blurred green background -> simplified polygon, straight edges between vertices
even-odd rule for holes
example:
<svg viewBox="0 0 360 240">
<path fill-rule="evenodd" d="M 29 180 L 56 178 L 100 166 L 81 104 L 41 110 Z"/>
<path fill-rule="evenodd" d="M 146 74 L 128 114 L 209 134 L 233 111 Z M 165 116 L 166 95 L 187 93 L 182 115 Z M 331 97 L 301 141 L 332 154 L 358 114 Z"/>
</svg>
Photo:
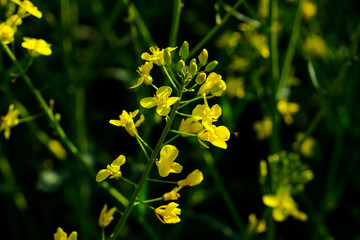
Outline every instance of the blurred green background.
<svg viewBox="0 0 360 240">
<path fill-rule="evenodd" d="M 307 184 L 304 191 L 295 198 L 301 210 L 308 214 L 309 220 L 303 223 L 290 217 L 284 222 L 267 225 L 271 230 L 252 237 L 256 239 L 360 239 L 360 143 L 359 68 L 358 53 L 360 26 L 358 1 L 312 0 L 317 10 L 310 18 L 302 17 L 291 65 L 290 77 L 295 83 L 286 89 L 290 101 L 299 104 L 300 110 L 294 117 L 294 124 L 288 125 L 279 117 L 276 129 L 278 135 L 259 141 L 253 128 L 254 122 L 274 114 L 275 108 L 270 42 L 271 22 L 270 5 L 277 1 L 247 1 L 243 2 L 225 24 L 202 47 L 209 51 L 209 60 L 217 60 L 219 64 L 215 70 L 226 81 L 237 78 L 240 85 L 230 88 L 224 96 L 209 101 L 210 105 L 219 103 L 224 110 L 219 123 L 228 127 L 232 134 L 226 150 L 210 148 L 213 158 L 203 160 L 203 149 L 195 139 L 176 139 L 184 169 L 200 169 L 204 174 L 204 181 L 198 186 L 182 190 L 179 202 L 182 209 L 181 222 L 175 225 L 163 225 L 156 218 L 154 213 L 142 206 L 135 208 L 121 236 L 125 239 L 243 239 L 250 212 L 260 218 L 267 208 L 262 201 L 262 189 L 259 183 L 259 161 L 280 150 L 291 152 L 298 132 L 308 132 L 316 143 L 309 156 L 301 155 L 301 159 L 314 172 L 314 179 Z M 146 111 L 137 104 L 141 98 L 152 93 L 145 85 L 130 91 L 138 77 L 136 70 L 143 62 L 140 57 L 153 43 L 162 48 L 168 47 L 175 1 L 146 0 L 130 1 L 71 0 L 47 1 L 32 1 L 44 15 L 42 19 L 27 17 L 19 28 L 14 45 L 17 58 L 25 66 L 29 58 L 19 44 L 23 36 L 41 38 L 51 43 L 52 55 L 35 58 L 27 73 L 46 100 L 54 99 L 54 112 L 61 115 L 61 125 L 89 164 L 97 171 L 121 154 L 126 155 L 127 163 L 121 170 L 127 178 L 136 180 L 146 163 L 135 140 L 121 128 L 117 128 L 107 123 L 111 119 L 116 119 L 123 109 L 130 111 L 140 108 L 147 120 L 139 128 L 139 133 L 151 143 L 157 141 L 164 123 L 151 110 Z M 4 223 L 1 228 L 1 239 L 52 239 L 57 227 L 62 227 L 66 232 L 77 231 L 80 239 L 101 239 L 101 230 L 96 223 L 104 202 L 121 210 L 123 206 L 99 186 L 95 179 L 70 152 L 60 156 L 51 152 L 46 145 L 50 139 L 58 139 L 56 133 L 43 115 L 30 122 L 21 124 L 11 129 L 10 140 L 0 137 L 1 170 L 0 175 L 0 210 Z M 191 47 L 195 47 L 216 24 L 216 20 L 225 16 L 235 1 L 198 1 L 183 1 L 179 30 L 175 45 L 179 47 L 185 39 Z M 12 73 L 18 72 L 3 50 L 0 56 L 0 115 L 4 117 L 10 104 L 23 105 L 30 115 L 40 114 L 42 110 L 21 78 L 14 79 Z M 280 71 L 284 65 L 297 7 L 297 1 L 278 1 L 277 43 Z M 172 189 L 166 185 L 149 183 L 143 194 L 150 198 L 159 196 Z M 122 182 L 109 182 L 126 196 L 130 196 L 132 188 Z M 1 1 L 1 21 L 5 21 L 6 1 Z M 153 79 L 165 79 L 159 70 L 152 72 Z M 172 179 L 186 178 L 187 171 Z M 153 39 L 144 34 L 143 23 Z M 306 41 L 314 36 L 318 40 L 311 44 Z M 115 222 L 105 230 L 110 234 Z M 250 29 L 244 23 L 256 24 Z M 233 95 L 233 89 L 238 89 L 239 95 Z"/>
</svg>

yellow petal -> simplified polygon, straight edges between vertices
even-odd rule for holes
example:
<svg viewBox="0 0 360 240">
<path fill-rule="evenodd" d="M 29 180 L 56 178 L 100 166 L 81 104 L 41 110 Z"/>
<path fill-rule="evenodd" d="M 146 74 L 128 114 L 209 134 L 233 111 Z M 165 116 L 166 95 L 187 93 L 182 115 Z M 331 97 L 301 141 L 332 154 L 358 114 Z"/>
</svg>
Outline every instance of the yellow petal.
<svg viewBox="0 0 360 240">
<path fill-rule="evenodd" d="M 262 197 L 262 199 L 265 205 L 266 205 L 270 207 L 277 207 L 279 204 L 279 198 L 276 196 L 271 194 L 267 194 Z"/>
<path fill-rule="evenodd" d="M 108 169 L 103 169 L 99 171 L 96 176 L 96 180 L 97 182 L 101 182 L 106 179 L 106 178 L 110 176 L 110 173 L 106 170 Z"/>
<path fill-rule="evenodd" d="M 125 163 L 126 159 L 124 155 L 121 155 L 113 161 L 111 165 L 112 167 L 119 166 L 119 167 L 123 165 Z"/>
<path fill-rule="evenodd" d="M 151 108 L 157 105 L 157 103 L 154 97 L 147 97 L 140 100 L 140 105 L 145 108 Z"/>
</svg>

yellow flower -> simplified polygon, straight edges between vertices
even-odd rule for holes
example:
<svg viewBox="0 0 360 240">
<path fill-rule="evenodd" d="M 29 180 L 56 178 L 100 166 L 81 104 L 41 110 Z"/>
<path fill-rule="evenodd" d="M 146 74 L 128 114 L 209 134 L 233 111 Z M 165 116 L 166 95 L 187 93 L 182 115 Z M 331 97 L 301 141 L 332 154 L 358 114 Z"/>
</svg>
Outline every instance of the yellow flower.
<svg viewBox="0 0 360 240">
<path fill-rule="evenodd" d="M 21 25 L 22 24 L 22 20 L 20 16 L 17 14 L 15 14 L 11 16 L 6 20 L 6 24 L 7 24 L 13 28 L 14 32 L 16 32 L 17 26 Z"/>
<path fill-rule="evenodd" d="M 202 95 L 204 92 L 207 96 L 207 94 L 211 94 L 214 96 L 221 96 L 224 91 L 226 90 L 226 86 L 225 82 L 221 79 L 223 77 L 222 76 L 216 73 L 212 72 L 207 78 L 203 84 L 200 88 L 198 92 L 198 95 Z"/>
<path fill-rule="evenodd" d="M 256 121 L 253 125 L 253 129 L 255 130 L 257 139 L 261 141 L 271 136 L 272 134 L 272 128 L 273 126 L 271 118 L 267 116 L 266 115 L 263 119 L 263 120 Z"/>
<path fill-rule="evenodd" d="M 217 120 L 220 116 L 222 112 L 222 111 L 221 107 L 217 104 L 216 104 L 210 108 L 207 102 L 205 94 L 203 94 L 204 96 L 204 103 L 206 104 L 200 104 L 195 107 L 192 112 L 192 115 L 195 120 L 202 120 L 202 122 L 209 122 L 210 124 L 213 122 L 217 121 Z"/>
<path fill-rule="evenodd" d="M 148 85 L 152 84 L 153 79 L 152 78 L 150 75 L 150 72 L 153 67 L 153 63 L 151 62 L 147 62 L 141 66 L 137 72 L 138 72 L 140 76 L 138 79 L 137 84 L 133 85 L 135 86 L 130 87 L 130 89 L 135 88 L 139 86 L 140 86 L 144 81 L 146 85 Z"/>
<path fill-rule="evenodd" d="M 246 230 L 250 233 L 252 233 L 254 232 L 258 234 L 266 231 L 266 221 L 264 219 L 258 220 L 255 214 L 253 213 L 251 213 L 248 218 L 249 222 L 248 229 Z"/>
<path fill-rule="evenodd" d="M 155 209 L 155 213 L 158 219 L 163 223 L 172 224 L 180 222 L 182 220 L 177 216 L 181 214 L 181 210 L 180 208 L 176 208 L 180 205 L 174 202 L 171 202 L 167 205 L 163 205 Z"/>
<path fill-rule="evenodd" d="M 22 18 L 24 18 L 30 15 L 32 15 L 40 19 L 42 17 L 42 13 L 39 11 L 37 7 L 33 5 L 33 3 L 28 0 L 22 0 L 24 1 L 18 0 L 10 0 L 15 3 L 19 6 L 19 8 L 17 14 Z"/>
<path fill-rule="evenodd" d="M 327 48 L 326 43 L 323 38 L 322 38 L 318 36 L 311 36 L 307 38 L 306 38 L 302 45 L 302 47 L 304 50 L 304 51 L 313 56 L 318 57 L 324 57 L 327 53 Z"/>
<path fill-rule="evenodd" d="M 300 106 L 296 103 L 292 102 L 287 102 L 289 101 L 285 99 L 281 99 L 277 104 L 277 108 L 281 115 L 283 116 L 285 123 L 289 125 L 292 124 L 294 120 L 292 116 L 300 110 Z"/>
<path fill-rule="evenodd" d="M 262 199 L 265 205 L 269 206 L 269 207 L 273 208 L 272 213 L 274 220 L 279 221 L 283 221 L 290 215 L 297 219 L 302 221 L 306 221 L 307 219 L 307 215 L 303 212 L 302 212 L 297 209 L 297 205 L 293 198 L 292 198 L 290 193 L 290 189 L 289 189 L 285 187 L 279 187 L 275 195 L 273 194 L 268 194 L 264 195 Z"/>
<path fill-rule="evenodd" d="M 227 94 L 231 97 L 238 97 L 236 98 L 242 99 L 243 98 L 245 94 L 244 85 L 244 78 L 240 77 L 229 77 L 227 80 L 226 84 L 227 86 Z"/>
<path fill-rule="evenodd" d="M 107 208 L 107 204 L 105 204 L 100 214 L 98 222 L 100 227 L 107 227 L 113 219 L 113 214 L 115 213 L 116 209 L 116 207 L 114 207 L 109 210 Z"/>
<path fill-rule="evenodd" d="M 317 11 L 317 7 L 315 3 L 309 0 L 307 0 L 303 2 L 302 9 L 302 15 L 303 17 L 306 21 L 310 19 L 315 15 Z"/>
<path fill-rule="evenodd" d="M 163 196 L 164 201 L 173 201 L 178 200 L 178 199 L 180 196 L 180 194 L 176 192 L 173 191 L 176 189 L 176 188 L 170 192 L 165 193 Z"/>
<path fill-rule="evenodd" d="M 8 44 L 11 43 L 14 39 L 14 29 L 6 23 L 1 23 L 0 26 L 0 42 L 1 40 L 4 44 Z"/>
<path fill-rule="evenodd" d="M 0 132 L 4 130 L 4 135 L 5 139 L 9 139 L 10 135 L 10 128 L 14 127 L 14 126 L 18 125 L 19 121 L 18 117 L 20 113 L 18 109 L 14 109 L 14 105 L 12 103 L 9 107 L 8 113 L 0 118 Z"/>
<path fill-rule="evenodd" d="M 174 162 L 179 152 L 177 148 L 175 146 L 171 145 L 166 145 L 161 149 L 160 153 L 160 157 L 159 161 L 155 162 L 158 168 L 159 174 L 162 177 L 166 177 L 171 173 L 179 173 L 181 172 L 183 167 L 178 163 Z"/>
<path fill-rule="evenodd" d="M 96 176 L 96 181 L 99 182 L 103 181 L 104 180 L 108 177 L 110 176 L 110 179 L 115 178 L 115 179 L 119 179 L 122 175 L 121 171 L 120 170 L 120 166 L 121 166 L 125 163 L 126 159 L 124 155 L 121 155 L 116 159 L 109 165 L 107 165 L 107 168 L 99 171 Z"/>
<path fill-rule="evenodd" d="M 59 227 L 58 226 L 57 231 L 54 235 L 54 240 L 77 240 L 77 233 L 78 232 L 74 231 L 69 235 L 69 237 L 67 237 L 67 233 L 66 233 L 62 230 L 63 229 Z"/>
<path fill-rule="evenodd" d="M 179 131 L 182 132 L 193 134 L 198 132 L 203 129 L 203 125 L 195 119 L 191 117 L 192 118 L 182 119 L 182 120 L 179 127 Z M 189 135 L 182 134 L 181 136 L 184 137 L 188 137 Z"/>
<path fill-rule="evenodd" d="M 304 133 L 297 133 L 296 136 L 296 141 L 293 145 L 294 150 L 295 149 L 299 147 L 297 146 L 302 142 L 300 149 L 300 153 L 306 157 L 310 158 L 311 157 L 313 156 L 314 152 L 314 148 L 316 144 L 316 140 L 313 137 L 309 136 L 303 141 L 304 137 Z"/>
<path fill-rule="evenodd" d="M 230 132 L 227 127 L 223 126 L 218 127 L 207 122 L 203 123 L 205 129 L 201 130 L 198 134 L 197 133 L 199 142 L 205 147 L 208 148 L 208 146 L 201 141 L 208 141 L 214 145 L 220 148 L 226 149 L 227 147 L 226 141 L 229 140 L 230 136 Z"/>
<path fill-rule="evenodd" d="M 193 186 L 197 185 L 201 183 L 203 179 L 203 175 L 201 171 L 197 169 L 192 172 L 183 180 L 178 181 L 178 185 L 181 186 Z"/>
<path fill-rule="evenodd" d="M 140 103 L 142 107 L 147 108 L 151 108 L 155 106 L 157 106 L 156 112 L 161 116 L 165 116 L 169 114 L 171 107 L 169 107 L 181 98 L 177 97 L 168 97 L 170 96 L 172 92 L 172 88 L 168 86 L 163 86 L 156 90 L 156 95 L 153 96 L 155 97 L 148 97 L 141 99 Z"/>
<path fill-rule="evenodd" d="M 260 54 L 263 58 L 269 58 L 270 54 L 268 41 L 268 37 L 266 35 L 260 34 L 254 34 L 251 39 L 251 43 L 255 49 L 257 49 Z"/>
<path fill-rule="evenodd" d="M 119 119 L 121 120 L 110 120 L 109 123 L 116 126 L 120 126 L 125 128 L 128 133 L 132 136 L 135 136 L 134 132 L 135 133 L 137 134 L 138 132 L 136 128 L 137 127 L 141 124 L 144 120 L 145 119 L 143 114 L 141 114 L 140 119 L 134 123 L 133 117 L 134 119 L 140 110 L 135 110 L 134 112 L 130 112 L 128 113 L 127 111 L 123 110 L 121 115 L 119 115 Z"/>
<path fill-rule="evenodd" d="M 40 55 L 47 55 L 45 56 L 51 55 L 52 51 L 50 47 L 51 47 L 51 44 L 48 44 L 45 40 L 41 39 L 38 39 L 25 37 L 23 38 L 24 42 L 22 42 L 21 46 L 29 50 L 29 54 L 34 57 L 36 57 Z"/>
<path fill-rule="evenodd" d="M 159 66 L 165 65 L 164 56 L 164 49 L 160 50 L 157 46 L 152 46 L 154 47 L 150 47 L 150 51 L 152 54 L 151 56 L 148 52 L 142 53 L 141 57 L 142 59 L 153 63 Z M 169 47 L 165 49 L 168 49 L 169 51 L 170 52 L 176 49 L 176 47 Z"/>
</svg>

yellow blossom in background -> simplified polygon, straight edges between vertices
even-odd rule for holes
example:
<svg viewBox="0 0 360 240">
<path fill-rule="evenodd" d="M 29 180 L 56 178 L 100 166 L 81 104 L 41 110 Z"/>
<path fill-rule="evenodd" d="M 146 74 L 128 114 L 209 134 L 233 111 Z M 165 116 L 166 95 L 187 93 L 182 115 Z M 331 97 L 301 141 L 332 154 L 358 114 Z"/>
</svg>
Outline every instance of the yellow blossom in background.
<svg viewBox="0 0 360 240">
<path fill-rule="evenodd" d="M 14 127 L 14 126 L 18 125 L 19 121 L 18 117 L 20 113 L 18 109 L 15 109 L 14 105 L 12 103 L 9 107 L 8 113 L 0 118 L 0 132 L 3 131 L 4 131 L 4 135 L 5 139 L 9 139 L 10 135 L 10 128 Z"/>
<path fill-rule="evenodd" d="M 22 0 L 24 1 L 18 0 L 10 0 L 15 3 L 19 6 L 17 14 L 22 18 L 24 18 L 30 15 L 32 15 L 40 19 L 42 17 L 42 13 L 40 12 L 36 6 L 34 6 L 32 2 L 28 0 Z"/>
<path fill-rule="evenodd" d="M 223 77 L 222 76 L 216 73 L 212 72 L 201 86 L 198 92 L 198 95 L 208 94 L 212 94 L 214 96 L 221 96 L 224 91 L 226 90 L 226 86 L 225 82 L 221 79 Z"/>
<path fill-rule="evenodd" d="M 13 28 L 6 23 L 1 23 L 0 26 L 0 41 L 4 43 L 4 44 L 8 44 L 12 42 L 14 39 L 14 32 Z"/>
<path fill-rule="evenodd" d="M 142 66 L 138 68 L 137 72 L 138 72 L 140 76 L 138 79 L 137 84 L 133 85 L 135 86 L 130 87 L 130 89 L 135 88 L 139 86 L 144 82 L 147 86 L 148 85 L 152 84 L 153 80 L 151 76 L 150 77 L 150 72 L 153 67 L 153 63 L 151 62 L 146 62 L 146 63 L 142 65 Z"/>
<path fill-rule="evenodd" d="M 160 159 L 156 162 L 157 168 L 158 166 L 159 175 L 162 177 L 166 177 L 171 173 L 179 173 L 181 172 L 183 167 L 178 163 L 174 162 L 177 157 L 179 152 L 177 148 L 175 146 L 171 145 L 165 145 L 160 151 Z"/>
<path fill-rule="evenodd" d="M 228 141 L 230 137 L 230 132 L 227 127 L 223 126 L 218 127 L 209 123 L 210 122 L 203 122 L 204 129 L 200 131 L 197 135 L 199 141 L 204 147 L 209 148 L 203 141 L 208 141 L 214 145 L 215 146 L 221 148 L 226 149 L 227 147 L 226 141 Z"/>
<path fill-rule="evenodd" d="M 270 0 L 259 0 L 258 5 L 258 14 L 260 18 L 265 19 L 269 16 L 270 2 Z"/>
<path fill-rule="evenodd" d="M 107 227 L 113 219 L 113 216 L 116 210 L 116 207 L 114 207 L 109 210 L 107 208 L 107 204 L 105 204 L 100 214 L 98 221 L 98 223 L 100 227 Z"/>
<path fill-rule="evenodd" d="M 254 34 L 251 38 L 250 42 L 255 49 L 257 49 L 260 54 L 263 58 L 269 58 L 270 54 L 268 41 L 268 37 L 266 35 L 260 34 Z"/>
<path fill-rule="evenodd" d="M 326 41 L 325 43 L 324 39 L 318 36 L 311 36 L 306 38 L 302 45 L 302 47 L 304 51 L 312 56 L 318 57 L 322 57 L 326 56 L 327 50 Z"/>
<path fill-rule="evenodd" d="M 167 205 L 163 205 L 155 209 L 155 213 L 157 217 L 162 223 L 171 224 L 177 223 L 181 221 L 181 219 L 177 216 L 181 214 L 181 210 L 180 208 L 176 208 L 180 205 L 174 202 L 171 202 Z"/>
<path fill-rule="evenodd" d="M 296 141 L 293 145 L 293 149 L 295 149 L 299 148 L 299 145 L 301 141 L 302 143 L 300 147 L 300 152 L 303 156 L 310 158 L 312 157 L 314 153 L 314 149 L 316 144 L 316 140 L 313 137 L 309 136 L 303 141 L 305 134 L 303 133 L 297 133 L 296 136 Z"/>
<path fill-rule="evenodd" d="M 203 173 L 199 170 L 197 169 L 192 172 L 183 180 L 178 181 L 178 186 L 183 186 L 181 187 L 188 186 L 194 186 L 200 184 L 203 180 Z"/>
<path fill-rule="evenodd" d="M 8 18 L 7 17 L 6 24 L 7 24 L 13 28 L 13 29 L 15 33 L 17 29 L 17 25 L 18 26 L 22 24 L 22 18 L 17 14 L 15 14 L 13 15 Z"/>
<path fill-rule="evenodd" d="M 58 226 L 57 231 L 54 235 L 54 240 L 77 240 L 77 232 L 75 231 L 71 232 L 71 233 L 68 238 L 66 233 L 62 230 L 63 229 L 59 227 Z"/>
<path fill-rule="evenodd" d="M 232 56 L 232 60 L 230 64 L 228 65 L 227 69 L 230 71 L 239 72 L 237 71 L 244 72 L 248 70 L 250 65 L 250 61 L 246 58 L 235 55 L 236 56 Z M 228 78 L 226 82 L 228 86 L 229 78 L 233 78 L 235 77 L 228 76 Z M 231 87 L 229 85 L 228 90 L 231 91 Z M 242 78 L 240 77 L 240 79 L 244 79 Z"/>
<path fill-rule="evenodd" d="M 270 137 L 272 134 L 273 123 L 270 117 L 269 116 L 265 116 L 262 120 L 256 121 L 255 121 L 253 125 L 253 129 L 255 130 L 257 139 L 261 141 L 265 139 Z"/>
<path fill-rule="evenodd" d="M 192 115 L 194 119 L 200 121 L 201 119 L 204 123 L 206 121 L 210 123 L 217 121 L 217 120 L 220 116 L 222 112 L 222 111 L 221 107 L 217 104 L 214 105 L 210 108 L 207 102 L 205 94 L 204 95 L 204 103 L 206 104 L 199 104 L 193 109 L 192 114 Z"/>
<path fill-rule="evenodd" d="M 241 99 L 243 98 L 245 94 L 244 85 L 244 78 L 242 77 L 228 77 L 226 82 L 227 88 L 227 94 L 230 96 L 228 97 Z"/>
<path fill-rule="evenodd" d="M 251 213 L 248 218 L 249 222 L 248 228 L 247 229 L 248 233 L 254 233 L 254 232 L 258 234 L 266 231 L 266 221 L 264 219 L 258 220 L 255 214 L 253 213 Z"/>
<path fill-rule="evenodd" d="M 181 132 L 193 134 L 198 132 L 203 129 L 203 125 L 200 122 L 193 118 L 189 118 L 185 119 L 182 119 L 182 120 L 179 127 L 179 131 Z M 184 134 L 180 135 L 183 137 L 188 137 L 188 135 Z"/>
<path fill-rule="evenodd" d="M 163 86 L 158 89 L 157 88 L 156 95 L 153 97 L 147 97 L 140 100 L 140 105 L 145 108 L 151 108 L 155 106 L 157 106 L 156 112 L 161 116 L 165 116 L 168 115 L 171 110 L 170 106 L 180 99 L 179 97 L 170 97 L 170 96 L 172 92 L 172 88 L 168 86 Z"/>
<path fill-rule="evenodd" d="M 306 21 L 312 18 L 317 12 L 317 7 L 315 3 L 313 1 L 309 0 L 305 0 L 303 3 L 302 8 L 302 15 L 303 17 Z"/>
<path fill-rule="evenodd" d="M 178 199 L 180 196 L 180 194 L 176 192 L 174 192 L 174 191 L 176 188 L 174 190 L 170 192 L 165 193 L 163 196 L 164 201 L 174 201 L 178 200 Z"/>
<path fill-rule="evenodd" d="M 65 159 L 67 155 L 67 153 L 66 151 L 60 142 L 54 139 L 50 139 L 47 144 L 48 144 L 49 149 L 60 159 Z"/>
<path fill-rule="evenodd" d="M 24 37 L 21 46 L 29 50 L 29 54 L 34 57 L 36 57 L 40 55 L 47 55 L 45 56 L 51 55 L 52 51 L 50 47 L 51 47 L 51 44 L 48 44 L 45 40 L 41 39 L 39 39 Z"/>
<path fill-rule="evenodd" d="M 233 53 L 236 48 L 237 47 L 239 46 L 241 38 L 242 38 L 241 33 L 236 31 L 228 31 L 224 33 L 220 35 L 220 36 L 216 42 L 216 45 L 221 48 L 225 49 L 229 55 Z"/>
<path fill-rule="evenodd" d="M 110 179 L 114 178 L 117 179 L 121 178 L 122 174 L 120 170 L 120 166 L 121 166 L 125 163 L 126 159 L 124 155 L 121 155 L 116 159 L 109 165 L 107 165 L 107 168 L 99 171 L 96 176 L 96 181 L 99 182 L 103 181 L 104 180 L 108 177 L 110 176 Z"/>
<path fill-rule="evenodd" d="M 297 219 L 302 221 L 306 221 L 308 217 L 307 216 L 304 212 L 302 212 L 297 209 L 297 205 L 290 193 L 290 189 L 289 189 L 285 187 L 279 187 L 275 195 L 273 194 L 267 194 L 263 196 L 263 203 L 269 207 L 273 208 L 272 213 L 274 220 L 279 221 L 283 221 L 290 215 Z"/>
<path fill-rule="evenodd" d="M 165 65 L 164 54 L 164 49 L 160 50 L 157 46 L 154 46 L 149 49 L 152 54 L 146 53 L 148 52 L 142 53 L 141 57 L 142 59 L 153 63 L 159 66 Z M 176 47 L 167 47 L 169 48 L 165 48 L 170 52 L 176 49 Z"/>
<path fill-rule="evenodd" d="M 121 115 L 119 115 L 119 119 L 121 120 L 110 120 L 109 123 L 116 126 L 120 126 L 125 128 L 128 133 L 132 136 L 135 136 L 135 132 L 136 134 L 138 133 L 137 128 L 145 119 L 144 115 L 142 113 L 139 119 L 134 123 L 133 117 L 134 119 L 137 115 L 139 111 L 140 110 L 135 110 L 134 112 L 130 112 L 128 113 L 127 111 L 123 110 Z"/>
<path fill-rule="evenodd" d="M 290 125 L 291 124 L 292 124 L 294 120 L 292 116 L 300 110 L 300 106 L 296 103 L 292 102 L 290 102 L 286 99 L 283 99 L 277 102 L 277 108 L 279 112 L 282 116 L 286 124 Z"/>
</svg>

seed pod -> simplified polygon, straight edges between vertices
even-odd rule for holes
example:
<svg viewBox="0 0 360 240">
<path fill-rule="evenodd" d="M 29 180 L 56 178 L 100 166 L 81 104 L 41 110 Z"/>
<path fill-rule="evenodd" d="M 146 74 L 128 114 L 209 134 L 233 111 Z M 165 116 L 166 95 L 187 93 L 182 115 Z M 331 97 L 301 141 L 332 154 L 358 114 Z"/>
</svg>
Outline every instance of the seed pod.
<svg viewBox="0 0 360 240">
<path fill-rule="evenodd" d="M 215 60 L 211 62 L 205 67 L 205 71 L 207 71 L 208 72 L 214 70 L 212 69 L 216 69 L 215 68 L 218 64 L 219 63 Z"/>
<path fill-rule="evenodd" d="M 206 65 L 208 58 L 208 51 L 205 49 L 204 48 L 200 54 L 199 54 L 198 58 L 201 65 L 204 66 Z"/>
<path fill-rule="evenodd" d="M 186 59 L 188 57 L 189 53 L 189 43 L 186 41 L 184 41 L 181 47 L 179 52 L 179 56 L 183 58 L 184 59 Z"/>
</svg>

